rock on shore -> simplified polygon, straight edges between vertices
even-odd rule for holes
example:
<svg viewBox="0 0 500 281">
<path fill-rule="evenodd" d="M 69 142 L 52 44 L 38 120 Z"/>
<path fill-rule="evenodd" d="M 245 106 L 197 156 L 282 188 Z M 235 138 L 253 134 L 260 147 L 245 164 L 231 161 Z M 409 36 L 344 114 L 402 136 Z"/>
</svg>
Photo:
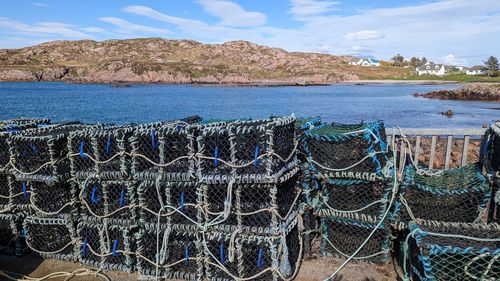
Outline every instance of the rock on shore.
<svg viewBox="0 0 500 281">
<path fill-rule="evenodd" d="M 221 44 L 204 44 L 189 40 L 170 40 L 158 38 L 148 38 L 146 39 L 112 40 L 98 42 L 89 40 L 71 41 L 55 41 L 19 49 L 0 49 L 0 81 L 63 81 L 81 83 L 112 83 L 116 82 L 137 83 L 204 83 L 208 84 L 219 83 L 237 84 L 258 83 L 279 83 L 305 85 L 338 82 L 357 79 L 357 76 L 346 70 L 346 57 L 314 53 L 288 52 L 282 49 L 257 45 L 246 41 L 234 41 Z"/>
<path fill-rule="evenodd" d="M 456 100 L 471 100 L 494 101 L 500 101 L 500 84 L 470 84 L 457 89 L 432 91 L 427 93 L 415 93 L 414 96 L 419 96 L 427 98 L 443 99 Z"/>
</svg>

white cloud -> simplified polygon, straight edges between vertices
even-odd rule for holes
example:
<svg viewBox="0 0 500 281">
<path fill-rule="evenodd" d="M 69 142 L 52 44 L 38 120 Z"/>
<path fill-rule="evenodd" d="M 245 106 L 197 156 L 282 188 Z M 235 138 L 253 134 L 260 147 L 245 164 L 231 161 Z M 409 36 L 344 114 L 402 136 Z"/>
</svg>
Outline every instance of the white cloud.
<svg viewBox="0 0 500 281">
<path fill-rule="evenodd" d="M 28 24 L 13 20 L 4 17 L 0 17 L 0 27 L 13 32 L 19 32 L 26 35 L 42 36 L 49 35 L 56 35 L 64 37 L 73 38 L 79 38 L 79 39 L 92 37 L 91 36 L 83 32 L 77 30 L 74 25 L 64 23 L 54 22 L 41 22 L 33 24 Z"/>
<path fill-rule="evenodd" d="M 173 33 L 170 30 L 157 28 L 141 25 L 131 23 L 123 19 L 114 17 L 102 17 L 98 20 L 112 24 L 118 27 L 120 33 L 130 34 L 135 33 L 144 33 L 165 34 L 169 34 Z"/>
<path fill-rule="evenodd" d="M 459 58 L 452 54 L 449 54 L 445 56 L 444 55 L 443 62 L 448 65 L 462 66 L 467 64 L 467 59 L 463 58 Z"/>
<path fill-rule="evenodd" d="M 98 27 L 84 27 L 86 28 L 81 28 L 81 30 L 82 30 L 89 33 L 109 33 L 107 32 L 103 29 Z"/>
<path fill-rule="evenodd" d="M 46 7 L 50 7 L 50 5 L 45 3 L 37 2 L 33 2 L 32 5 L 36 7 L 40 7 L 44 8 Z"/>
<path fill-rule="evenodd" d="M 305 0 L 290 0 L 291 7 L 288 12 L 293 15 L 297 19 L 302 19 L 313 16 L 325 14 L 332 11 L 337 10 L 336 6 L 340 4 L 340 2 L 334 1 Z"/>
<path fill-rule="evenodd" d="M 252 11 L 248 11 L 242 8 L 241 6 L 234 2 L 226 0 L 198 0 L 197 2 L 201 4 L 205 11 L 212 16 L 219 17 L 221 20 L 220 24 L 227 26 L 245 27 L 254 26 L 260 26 L 265 24 L 267 20 L 267 16 L 263 13 Z"/>
<path fill-rule="evenodd" d="M 365 31 L 361 31 L 348 33 L 344 36 L 347 40 L 369 40 L 380 39 L 385 37 L 385 35 L 381 33 L 376 31 L 364 30 Z"/>
</svg>

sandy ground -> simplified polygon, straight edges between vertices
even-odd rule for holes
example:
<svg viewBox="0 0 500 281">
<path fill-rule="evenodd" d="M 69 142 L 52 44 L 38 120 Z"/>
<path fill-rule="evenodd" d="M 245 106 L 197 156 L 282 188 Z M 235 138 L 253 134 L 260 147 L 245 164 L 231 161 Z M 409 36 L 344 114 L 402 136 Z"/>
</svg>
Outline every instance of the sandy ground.
<svg viewBox="0 0 500 281">
<path fill-rule="evenodd" d="M 0 256 L 0 269 L 4 271 L 8 271 L 25 274 L 31 277 L 41 277 L 54 272 L 64 271 L 70 272 L 83 267 L 77 263 L 54 260 L 44 260 L 32 254 L 20 258 L 12 257 Z M 379 265 L 362 262 L 354 262 L 347 265 L 333 281 L 387 281 L 398 280 L 392 264 Z M 312 280 L 310 281 L 322 280 L 331 274 L 344 260 L 333 258 L 312 258 L 303 261 L 298 275 L 295 280 L 300 281 Z M 138 280 L 138 275 L 135 273 L 112 272 L 104 272 L 111 280 L 122 281 L 127 281 Z M 76 277 L 70 280 L 98 280 L 98 278 L 86 275 L 85 277 Z M 50 280 L 64 280 L 64 278 L 58 278 Z M 7 279 L 0 277 L 2 281 Z"/>
</svg>

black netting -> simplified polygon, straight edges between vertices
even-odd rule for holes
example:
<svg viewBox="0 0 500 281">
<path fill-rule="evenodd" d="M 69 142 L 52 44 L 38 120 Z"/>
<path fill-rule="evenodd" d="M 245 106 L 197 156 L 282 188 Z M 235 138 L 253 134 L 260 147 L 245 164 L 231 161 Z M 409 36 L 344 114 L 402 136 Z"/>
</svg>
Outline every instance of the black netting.
<svg viewBox="0 0 500 281">
<path fill-rule="evenodd" d="M 79 183 L 80 188 L 77 193 L 81 201 L 82 215 L 89 217 L 93 217 L 98 216 L 113 219 L 135 220 L 136 214 L 136 209 L 130 206 L 136 204 L 135 188 L 132 182 L 124 180 L 89 180 Z"/>
<path fill-rule="evenodd" d="M 246 230 L 246 232 L 267 233 L 278 227 L 280 223 L 294 215 L 294 208 L 299 191 L 297 184 L 297 174 L 282 183 L 276 184 L 232 184 L 231 202 L 228 201 L 229 184 L 207 184 L 203 186 L 203 205 L 206 212 L 206 220 L 210 222 L 219 216 L 223 216 L 225 208 L 230 202 L 231 208 L 226 219 L 213 227 L 221 231 L 231 231 L 237 226 Z"/>
<path fill-rule="evenodd" d="M 26 240 L 29 247 L 37 253 L 45 257 L 67 260 L 73 260 L 75 256 L 74 253 L 74 237 L 72 231 L 72 226 L 70 221 L 63 219 L 49 219 L 33 217 L 27 217 L 24 222 L 24 231 L 26 235 Z"/>
<path fill-rule="evenodd" d="M 196 280 L 198 275 L 202 275 L 203 269 L 202 259 L 198 259 L 203 250 L 201 246 L 201 239 L 197 232 L 196 228 L 176 228 L 168 230 L 163 227 L 157 229 L 156 225 L 150 224 L 146 224 L 142 226 L 137 235 L 137 267 L 140 275 L 147 276 L 156 276 L 157 272 L 159 277 L 173 278 L 177 278 L 189 280 Z M 159 236 L 157 231 L 160 231 Z"/>
<path fill-rule="evenodd" d="M 135 251 L 135 249 L 132 231 L 129 226 L 123 226 L 108 224 L 104 229 L 103 236 L 101 242 L 101 247 L 107 254 L 111 253 L 111 255 L 106 255 L 103 260 L 103 267 L 109 269 L 131 272 L 134 267 L 135 259 L 132 255 Z"/>
<path fill-rule="evenodd" d="M 346 258 L 353 254 L 362 244 L 377 225 L 378 221 L 375 217 L 364 217 L 357 219 L 342 217 L 321 217 L 322 239 L 322 254 L 337 256 L 341 258 Z M 386 222 L 376 230 L 374 234 L 365 246 L 360 251 L 355 258 L 367 261 L 378 262 L 388 262 L 390 228 Z"/>
<path fill-rule="evenodd" d="M 321 193 L 320 202 L 318 203 L 317 210 L 320 214 L 322 212 L 329 213 L 333 207 L 333 209 L 341 211 L 355 211 L 359 213 L 375 216 L 377 217 L 383 214 L 386 208 L 388 198 L 391 188 L 387 181 L 372 181 L 356 180 L 328 179 L 330 180 L 325 180 L 321 188 Z"/>
<path fill-rule="evenodd" d="M 306 132 L 303 139 L 303 148 L 310 160 L 315 161 L 311 163 L 316 170 L 331 177 L 342 178 L 348 178 L 369 179 L 371 174 L 383 176 L 383 170 L 388 161 L 387 147 L 383 123 L 377 122 L 363 124 L 347 125 L 334 123 L 330 125 L 325 124 Z"/>
<path fill-rule="evenodd" d="M 405 179 L 401 189 L 400 197 L 395 204 L 395 216 L 396 220 L 406 223 L 412 219 L 411 213 L 414 218 L 429 220 L 453 222 L 473 222 L 477 220 L 481 220 L 482 215 L 490 198 L 490 189 L 485 178 L 481 173 L 480 168 L 477 164 L 473 164 L 460 168 L 456 168 L 434 174 L 420 174 L 416 172 L 414 168 L 408 167 L 405 172 Z"/>
<path fill-rule="evenodd" d="M 135 131 L 134 135 L 130 140 L 132 148 L 132 167 L 134 175 L 140 179 L 150 179 L 160 175 L 172 180 L 188 180 L 195 175 L 195 163 L 192 157 L 195 153 L 195 127 L 186 126 L 182 123 L 172 123 L 159 127 L 141 127 Z"/>
<path fill-rule="evenodd" d="M 70 132 L 80 130 L 86 127 L 82 125 L 78 125 L 73 124 L 69 125 L 58 125 L 24 131 L 20 134 L 13 135 L 9 140 L 14 166 L 23 172 L 18 175 L 30 180 L 59 180 L 70 175 L 70 170 L 69 160 L 67 157 L 68 152 L 67 139 Z M 32 173 L 28 175 L 23 174 L 27 172 Z"/>
<path fill-rule="evenodd" d="M 89 157 L 95 158 L 94 148 L 92 144 L 91 136 L 84 136 L 83 133 L 78 132 L 70 135 L 69 144 L 69 150 L 72 173 L 76 178 L 81 179 L 86 179 L 90 175 L 96 171 L 95 162 Z M 90 157 L 86 155 L 87 153 Z"/>
<path fill-rule="evenodd" d="M 10 207 L 12 210 L 23 211 L 31 211 L 30 200 L 32 187 L 31 182 L 25 181 L 21 181 L 17 180 L 13 177 L 9 177 L 10 197 Z"/>
<path fill-rule="evenodd" d="M 0 170 L 4 168 L 9 163 L 10 159 L 9 146 L 8 147 L 7 137 L 10 135 L 5 133 L 0 132 Z"/>
<path fill-rule="evenodd" d="M 256 158 L 267 151 L 268 147 L 268 143 L 267 139 L 269 139 L 265 131 L 250 127 L 248 130 L 242 130 L 239 134 L 237 130 L 232 137 L 232 145 L 234 145 L 235 151 L 235 159 L 237 159 L 234 164 L 240 166 L 253 161 L 253 163 L 244 167 L 238 168 L 236 170 L 238 175 L 253 174 L 265 174 L 266 172 L 267 159 L 256 160 Z"/>
<path fill-rule="evenodd" d="M 215 130 L 214 128 L 210 127 L 202 130 L 199 138 L 198 136 L 198 141 L 199 153 L 208 157 L 212 157 L 216 159 L 200 159 L 199 162 L 201 172 L 203 176 L 229 175 L 233 169 L 223 162 L 218 160 L 221 159 L 228 163 L 232 163 L 231 152 L 231 144 L 229 139 L 229 135 L 226 129 Z"/>
<path fill-rule="evenodd" d="M 15 252 L 16 241 L 18 238 L 16 234 L 16 230 L 13 227 L 14 220 L 10 216 L 6 215 L 0 215 L 0 254 L 13 255 Z"/>
<path fill-rule="evenodd" d="M 29 182 L 31 201 L 34 206 L 33 210 L 43 216 L 47 213 L 68 214 L 73 210 L 72 197 L 74 191 L 72 190 L 73 186 L 68 182 L 56 183 L 36 182 Z"/>
<path fill-rule="evenodd" d="M 491 128 L 490 139 L 488 144 L 485 144 L 488 146 L 484 149 L 487 149 L 489 153 L 488 157 L 489 163 L 491 167 L 492 170 L 498 172 L 500 171 L 500 123 L 497 123 L 491 126 Z"/>
<path fill-rule="evenodd" d="M 82 244 L 79 249 L 78 256 L 79 262 L 97 267 L 101 267 L 102 258 L 95 254 L 101 254 L 102 252 L 100 243 L 102 227 L 101 225 L 89 223 L 83 221 L 78 224 L 77 229 L 78 236 L 81 240 Z"/>
<path fill-rule="evenodd" d="M 10 193 L 10 187 L 9 183 L 10 179 L 8 179 L 12 176 L 5 174 L 0 173 L 0 210 L 8 209 L 10 201 L 9 199 Z"/>
<path fill-rule="evenodd" d="M 430 280 L 496 280 L 500 278 L 500 263 L 498 260 L 500 251 L 498 237 L 500 226 L 496 224 L 487 225 L 464 223 L 440 223 L 419 221 L 409 227 L 414 231 L 409 241 L 409 262 L 412 264 L 408 270 L 414 276 L 418 276 L 422 279 L 426 278 Z"/>
</svg>

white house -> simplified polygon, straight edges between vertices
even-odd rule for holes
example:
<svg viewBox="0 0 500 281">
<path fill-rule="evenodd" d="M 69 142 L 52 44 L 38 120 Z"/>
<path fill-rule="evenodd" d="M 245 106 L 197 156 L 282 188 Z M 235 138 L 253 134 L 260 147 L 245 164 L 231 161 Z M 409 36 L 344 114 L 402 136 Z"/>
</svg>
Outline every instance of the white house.
<svg viewBox="0 0 500 281">
<path fill-rule="evenodd" d="M 376 67 L 380 66 L 380 61 L 376 59 L 370 58 L 354 58 L 354 57 L 349 61 L 349 65 L 355 65 L 367 67 Z"/>
<path fill-rule="evenodd" d="M 431 62 L 427 62 L 427 63 L 423 65 L 416 68 L 416 71 L 418 75 L 436 75 L 441 76 L 445 74 L 446 70 L 444 65 L 442 64 L 435 64 Z"/>
<path fill-rule="evenodd" d="M 472 67 L 468 69 L 467 68 L 466 75 L 485 75 L 487 72 L 485 67 L 478 65 Z"/>
</svg>

